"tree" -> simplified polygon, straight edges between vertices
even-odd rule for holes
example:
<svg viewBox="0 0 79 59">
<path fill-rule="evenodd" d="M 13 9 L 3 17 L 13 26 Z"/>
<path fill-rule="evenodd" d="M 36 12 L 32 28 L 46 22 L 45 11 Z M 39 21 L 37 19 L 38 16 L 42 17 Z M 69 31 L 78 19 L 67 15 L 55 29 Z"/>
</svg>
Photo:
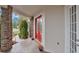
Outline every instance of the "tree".
<svg viewBox="0 0 79 59">
<path fill-rule="evenodd" d="M 21 20 L 19 24 L 19 32 L 20 30 L 19 37 L 23 39 L 29 38 L 28 37 L 28 24 L 26 20 Z"/>
</svg>

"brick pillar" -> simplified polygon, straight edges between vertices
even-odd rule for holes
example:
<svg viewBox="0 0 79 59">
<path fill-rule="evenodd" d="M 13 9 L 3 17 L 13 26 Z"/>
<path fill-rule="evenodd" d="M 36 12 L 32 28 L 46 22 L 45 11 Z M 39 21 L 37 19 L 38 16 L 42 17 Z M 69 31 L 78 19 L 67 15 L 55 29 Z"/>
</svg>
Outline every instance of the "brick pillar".
<svg viewBox="0 0 79 59">
<path fill-rule="evenodd" d="M 12 48 L 12 7 L 11 6 L 7 6 L 7 8 L 5 8 L 1 7 L 2 12 L 1 19 L 1 51 L 6 51 Z"/>
<path fill-rule="evenodd" d="M 34 17 L 31 17 L 30 22 L 30 37 L 33 38 L 33 31 L 34 27 L 33 23 L 34 21 Z"/>
</svg>

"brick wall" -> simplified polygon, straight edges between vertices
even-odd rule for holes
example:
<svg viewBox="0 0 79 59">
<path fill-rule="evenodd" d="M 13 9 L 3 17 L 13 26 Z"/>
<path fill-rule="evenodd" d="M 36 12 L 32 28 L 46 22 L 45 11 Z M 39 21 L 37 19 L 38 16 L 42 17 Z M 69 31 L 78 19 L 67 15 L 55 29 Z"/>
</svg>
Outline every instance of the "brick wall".
<svg viewBox="0 0 79 59">
<path fill-rule="evenodd" d="M 12 7 L 11 6 L 7 6 L 7 8 L 5 8 L 1 7 L 2 11 L 1 20 L 1 51 L 5 51 L 11 49 L 12 47 Z"/>
</svg>

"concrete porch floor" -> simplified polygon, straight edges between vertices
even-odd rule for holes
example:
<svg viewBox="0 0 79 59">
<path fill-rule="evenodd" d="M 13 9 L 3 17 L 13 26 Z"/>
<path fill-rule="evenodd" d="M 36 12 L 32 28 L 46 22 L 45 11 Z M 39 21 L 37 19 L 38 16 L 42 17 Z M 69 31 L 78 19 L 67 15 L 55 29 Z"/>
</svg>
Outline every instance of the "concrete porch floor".
<svg viewBox="0 0 79 59">
<path fill-rule="evenodd" d="M 13 44 L 12 48 L 9 51 L 3 52 L 0 51 L 0 53 L 51 53 L 44 50 L 42 51 L 39 50 L 39 48 L 38 48 L 38 43 L 36 43 L 36 41 L 33 40 L 31 40 L 31 38 L 28 38 L 28 39 L 20 39 L 17 35 L 13 40 L 15 40 L 16 42 L 15 44 Z M 16 40 L 15 40 L 16 39 Z"/>
<path fill-rule="evenodd" d="M 15 38 L 17 43 L 13 45 L 12 49 L 8 52 L 11 53 L 40 53 L 39 48 L 38 50 L 38 46 L 36 42 L 31 40 L 30 38 L 24 40 L 23 38 L 23 40 L 21 39 L 17 36 Z"/>
</svg>

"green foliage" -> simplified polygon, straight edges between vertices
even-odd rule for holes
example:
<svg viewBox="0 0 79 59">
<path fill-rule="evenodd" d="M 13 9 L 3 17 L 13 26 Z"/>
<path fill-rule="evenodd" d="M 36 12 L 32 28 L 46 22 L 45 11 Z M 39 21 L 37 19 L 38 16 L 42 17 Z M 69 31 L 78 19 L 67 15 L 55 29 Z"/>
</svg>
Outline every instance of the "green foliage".
<svg viewBox="0 0 79 59">
<path fill-rule="evenodd" d="M 26 20 L 21 20 L 20 24 L 19 25 L 19 32 L 20 30 L 19 37 L 23 39 L 29 38 L 28 37 L 28 22 L 27 24 Z"/>
<path fill-rule="evenodd" d="M 13 28 L 17 28 L 17 23 L 16 22 L 12 22 L 12 26 Z"/>
</svg>

